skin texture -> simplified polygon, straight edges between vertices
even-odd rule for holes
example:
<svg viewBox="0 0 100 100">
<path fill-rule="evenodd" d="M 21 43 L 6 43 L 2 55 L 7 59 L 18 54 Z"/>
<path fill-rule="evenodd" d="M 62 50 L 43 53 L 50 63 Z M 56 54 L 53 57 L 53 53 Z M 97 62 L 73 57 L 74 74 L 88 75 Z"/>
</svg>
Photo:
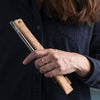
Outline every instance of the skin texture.
<svg viewBox="0 0 100 100">
<path fill-rule="evenodd" d="M 40 71 L 40 73 L 44 74 L 44 76 L 49 78 L 59 75 L 69 74 L 75 72 L 81 77 L 86 78 L 84 77 L 88 76 L 91 71 L 91 68 L 89 60 L 84 56 L 77 53 L 73 53 L 59 50 L 55 49 L 46 49 L 42 50 L 36 50 L 32 52 L 24 59 L 23 64 L 25 65 L 29 63 L 35 59 L 36 59 L 34 63 L 35 63 L 36 68 Z"/>
<path fill-rule="evenodd" d="M 92 68 L 90 63 L 88 59 L 84 56 L 77 53 L 66 52 L 64 51 L 53 49 L 46 49 L 42 50 L 36 50 L 31 53 L 24 59 L 23 64 L 25 65 L 29 63 L 35 59 L 36 59 L 34 63 L 35 63 L 35 67 L 40 71 L 40 73 L 44 74 L 44 76 L 49 78 L 59 75 L 69 74 L 75 72 L 81 77 L 86 78 L 91 72 L 91 68 Z M 36 0 L 37 3 L 39 7 L 39 9 L 41 9 L 43 1 L 44 0 Z"/>
</svg>

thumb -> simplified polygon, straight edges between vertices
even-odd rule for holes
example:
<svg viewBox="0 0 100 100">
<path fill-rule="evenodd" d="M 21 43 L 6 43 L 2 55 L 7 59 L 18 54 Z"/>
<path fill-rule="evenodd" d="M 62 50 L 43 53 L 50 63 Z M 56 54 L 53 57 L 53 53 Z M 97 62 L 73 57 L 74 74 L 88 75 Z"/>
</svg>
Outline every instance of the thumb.
<svg viewBox="0 0 100 100">
<path fill-rule="evenodd" d="M 38 58 L 48 55 L 48 50 L 46 49 L 42 49 L 44 50 L 36 50 L 32 52 L 23 60 L 23 64 L 25 65 L 32 61 L 33 60 L 37 58 Z"/>
</svg>

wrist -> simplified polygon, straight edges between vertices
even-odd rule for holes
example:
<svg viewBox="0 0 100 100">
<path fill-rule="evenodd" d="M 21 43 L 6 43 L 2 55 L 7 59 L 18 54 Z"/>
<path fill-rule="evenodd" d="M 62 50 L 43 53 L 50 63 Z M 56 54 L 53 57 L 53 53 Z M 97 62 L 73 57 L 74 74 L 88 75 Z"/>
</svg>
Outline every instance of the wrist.
<svg viewBox="0 0 100 100">
<path fill-rule="evenodd" d="M 80 77 L 86 78 L 90 76 L 92 69 L 91 63 L 85 56 L 81 55 L 79 56 L 81 57 L 79 62 L 78 65 L 78 70 L 77 68 L 76 72 Z"/>
</svg>

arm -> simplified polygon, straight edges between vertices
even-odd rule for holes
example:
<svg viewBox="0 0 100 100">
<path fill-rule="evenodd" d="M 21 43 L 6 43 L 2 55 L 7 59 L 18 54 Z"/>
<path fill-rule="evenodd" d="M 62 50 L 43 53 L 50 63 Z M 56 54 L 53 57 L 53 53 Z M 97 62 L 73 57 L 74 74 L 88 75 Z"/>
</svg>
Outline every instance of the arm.
<svg viewBox="0 0 100 100">
<path fill-rule="evenodd" d="M 52 49 L 38 50 L 37 50 L 33 52 L 29 55 L 28 56 L 24 61 L 24 62 L 22 63 L 27 64 L 34 59 L 38 58 L 37 59 L 35 62 L 35 65 L 37 69 L 47 77 L 53 77 L 59 75 L 65 74 L 69 74 L 75 72 L 76 72 L 78 77 L 86 84 L 90 87 L 91 85 L 91 87 L 95 87 L 100 88 L 99 81 L 100 83 L 100 69 L 99 71 L 100 67 L 100 43 L 99 45 L 100 37 L 99 32 L 100 32 L 99 28 L 100 24 L 98 24 L 100 23 L 96 24 L 94 31 L 93 40 L 92 38 L 91 44 L 90 51 L 91 49 L 91 54 L 93 54 L 94 55 L 87 56 L 81 55 L 77 53 L 73 53 L 59 50 Z"/>
<path fill-rule="evenodd" d="M 91 63 L 91 65 L 93 69 L 91 74 L 89 78 L 87 79 L 80 78 L 84 83 L 91 87 L 100 88 L 100 22 L 99 22 L 95 24 L 93 37 L 91 42 L 90 51 L 90 56 L 86 56 Z"/>
</svg>

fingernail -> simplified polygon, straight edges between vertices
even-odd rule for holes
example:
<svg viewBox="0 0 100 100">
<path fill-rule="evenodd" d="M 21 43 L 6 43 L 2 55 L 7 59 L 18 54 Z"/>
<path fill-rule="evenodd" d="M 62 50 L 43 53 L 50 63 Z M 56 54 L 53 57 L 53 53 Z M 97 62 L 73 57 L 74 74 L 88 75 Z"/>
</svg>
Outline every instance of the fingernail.
<svg viewBox="0 0 100 100">
<path fill-rule="evenodd" d="M 26 63 L 25 59 L 23 62 L 24 66 Z"/>
</svg>

